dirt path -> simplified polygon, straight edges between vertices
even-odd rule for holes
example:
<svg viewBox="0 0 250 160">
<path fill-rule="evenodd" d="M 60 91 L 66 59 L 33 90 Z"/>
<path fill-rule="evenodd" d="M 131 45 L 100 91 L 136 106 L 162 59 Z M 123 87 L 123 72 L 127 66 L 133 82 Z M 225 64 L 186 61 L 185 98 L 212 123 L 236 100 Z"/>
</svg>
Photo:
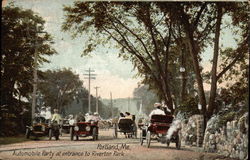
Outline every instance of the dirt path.
<svg viewBox="0 0 250 160">
<path fill-rule="evenodd" d="M 127 160 L 125 159 L 141 160 L 139 159 L 148 160 L 214 160 L 218 160 L 222 159 L 227 160 L 233 160 L 222 157 L 216 154 L 199 152 L 196 148 L 192 147 L 182 146 L 181 150 L 176 150 L 175 145 L 176 144 L 172 144 L 168 147 L 164 144 L 157 142 L 152 142 L 150 148 L 147 148 L 144 144 L 142 147 L 139 143 L 139 139 L 126 139 L 123 135 L 119 135 L 119 139 L 113 139 L 112 134 L 112 130 L 107 131 L 101 130 L 99 136 L 99 141 L 93 141 L 89 138 L 83 138 L 78 141 L 70 141 L 69 135 L 65 135 L 58 141 L 41 140 L 31 141 L 21 143 L 5 145 L 0 145 L 0 159 L 5 160 L 34 159 L 41 160 L 46 159 L 75 160 L 96 159 L 100 160 L 105 159 L 117 160 L 118 159 Z"/>
</svg>

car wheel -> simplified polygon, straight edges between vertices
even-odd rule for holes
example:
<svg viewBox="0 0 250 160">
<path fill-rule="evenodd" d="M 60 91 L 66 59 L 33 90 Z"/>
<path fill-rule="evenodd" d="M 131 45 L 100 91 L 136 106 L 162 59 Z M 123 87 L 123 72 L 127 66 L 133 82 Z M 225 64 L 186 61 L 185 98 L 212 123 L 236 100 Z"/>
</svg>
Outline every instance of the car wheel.
<svg viewBox="0 0 250 160">
<path fill-rule="evenodd" d="M 97 140 L 97 131 L 96 127 L 94 127 L 92 133 L 93 141 Z"/>
<path fill-rule="evenodd" d="M 72 142 L 74 138 L 73 127 L 70 127 L 70 139 Z"/>
<path fill-rule="evenodd" d="M 49 140 L 53 139 L 52 138 L 52 129 L 49 129 Z"/>
<path fill-rule="evenodd" d="M 151 133 L 152 132 L 148 131 L 146 137 L 147 145 L 148 149 L 150 147 L 151 137 Z"/>
<path fill-rule="evenodd" d="M 26 132 L 25 135 L 26 139 L 29 139 L 30 137 L 30 129 L 28 128 L 26 128 Z"/>
</svg>

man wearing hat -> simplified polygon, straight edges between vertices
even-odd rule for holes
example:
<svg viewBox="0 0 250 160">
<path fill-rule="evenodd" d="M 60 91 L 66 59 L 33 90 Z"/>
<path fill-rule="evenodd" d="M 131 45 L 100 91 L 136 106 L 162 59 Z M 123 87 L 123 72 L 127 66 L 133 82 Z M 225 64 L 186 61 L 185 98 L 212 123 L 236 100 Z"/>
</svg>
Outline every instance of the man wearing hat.
<svg viewBox="0 0 250 160">
<path fill-rule="evenodd" d="M 54 109 L 54 113 L 52 117 L 51 121 L 55 121 L 59 124 L 62 118 L 61 117 L 59 113 L 58 114 L 58 109 Z"/>
<path fill-rule="evenodd" d="M 93 116 L 93 120 L 96 121 L 100 121 L 101 119 L 98 113 L 96 112 L 94 112 Z"/>
<path fill-rule="evenodd" d="M 150 119 L 152 116 L 153 115 L 165 115 L 165 113 L 162 109 L 161 111 L 161 104 L 159 103 L 155 103 L 154 105 L 155 109 L 152 111 L 151 112 L 149 115 Z"/>
</svg>

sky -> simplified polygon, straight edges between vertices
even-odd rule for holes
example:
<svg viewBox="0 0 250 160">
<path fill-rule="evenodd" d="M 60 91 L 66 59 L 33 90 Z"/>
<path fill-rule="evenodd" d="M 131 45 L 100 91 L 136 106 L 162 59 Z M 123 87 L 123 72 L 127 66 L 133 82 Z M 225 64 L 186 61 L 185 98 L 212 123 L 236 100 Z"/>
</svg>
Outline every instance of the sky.
<svg viewBox="0 0 250 160">
<path fill-rule="evenodd" d="M 101 98 L 110 98 L 110 92 L 112 92 L 112 98 L 122 98 L 133 97 L 133 91 L 138 85 L 138 83 L 142 80 L 138 78 L 133 78 L 137 71 L 133 69 L 133 64 L 129 61 L 124 61 L 120 58 L 117 57 L 118 50 L 111 48 L 99 48 L 95 51 L 93 53 L 91 57 L 81 57 L 81 55 L 86 37 L 82 36 L 81 38 L 73 39 L 71 38 L 70 33 L 61 31 L 61 25 L 64 20 L 63 6 L 73 4 L 74 0 L 3 0 L 3 6 L 12 1 L 14 1 L 16 6 L 19 6 L 25 9 L 31 9 L 45 20 L 45 30 L 52 35 L 55 42 L 53 46 L 58 53 L 59 54 L 48 57 L 51 63 L 45 63 L 41 66 L 41 70 L 53 69 L 70 68 L 76 73 L 79 74 L 80 79 L 83 80 L 84 87 L 88 88 L 88 81 L 84 75 L 87 71 L 90 68 L 95 71 L 96 79 L 91 81 L 91 94 L 95 95 L 94 87 L 99 86 L 98 93 Z M 224 36 L 221 36 L 221 42 L 224 47 L 235 47 L 236 44 L 233 38 L 235 37 L 230 30 L 224 30 Z M 211 69 L 211 65 L 210 61 L 213 51 L 212 47 L 208 47 L 202 55 L 203 60 L 202 64 L 205 71 L 209 71 Z M 210 85 L 206 84 L 204 86 L 205 90 L 209 90 Z"/>
<path fill-rule="evenodd" d="M 82 74 L 86 74 L 88 69 L 90 68 L 95 71 L 94 74 L 96 74 L 96 79 L 91 81 L 91 89 L 90 87 L 91 94 L 96 95 L 94 87 L 99 86 L 98 95 L 102 98 L 110 98 L 110 92 L 112 92 L 112 98 L 122 98 L 133 97 L 133 91 L 138 85 L 140 79 L 136 78 L 133 78 L 136 73 L 131 62 L 127 61 L 124 61 L 120 58 L 118 58 L 116 53 L 114 53 L 119 51 L 115 49 L 100 48 L 93 53 L 91 57 L 81 57 L 84 42 L 86 37 L 83 37 L 72 40 L 70 33 L 64 32 L 61 31 L 61 26 L 64 17 L 63 12 L 63 5 L 69 5 L 74 2 L 70 0 L 15 0 L 14 4 L 21 7 L 25 9 L 31 9 L 38 14 L 46 21 L 45 26 L 45 30 L 52 35 L 55 42 L 53 46 L 58 53 L 57 55 L 49 56 L 48 58 L 52 63 L 45 63 L 41 66 L 41 70 L 53 69 L 70 68 L 76 73 L 79 74 L 80 79 L 83 80 L 84 87 L 88 88 L 88 79 Z M 8 4 L 11 1 L 7 1 Z"/>
</svg>

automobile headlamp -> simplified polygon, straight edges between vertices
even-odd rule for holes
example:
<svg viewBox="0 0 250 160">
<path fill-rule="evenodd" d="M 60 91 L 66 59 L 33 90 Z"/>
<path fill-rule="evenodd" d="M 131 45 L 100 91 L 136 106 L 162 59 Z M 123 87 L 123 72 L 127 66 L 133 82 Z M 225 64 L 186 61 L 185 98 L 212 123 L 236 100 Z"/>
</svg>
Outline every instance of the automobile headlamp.
<svg viewBox="0 0 250 160">
<path fill-rule="evenodd" d="M 72 125 L 74 124 L 74 120 L 69 120 L 69 124 Z"/>
<path fill-rule="evenodd" d="M 90 129 L 90 126 L 86 126 L 86 131 L 90 131 L 91 127 Z"/>
<path fill-rule="evenodd" d="M 77 127 L 76 125 L 74 128 L 75 131 L 78 131 L 79 129 L 78 125 Z"/>
</svg>

